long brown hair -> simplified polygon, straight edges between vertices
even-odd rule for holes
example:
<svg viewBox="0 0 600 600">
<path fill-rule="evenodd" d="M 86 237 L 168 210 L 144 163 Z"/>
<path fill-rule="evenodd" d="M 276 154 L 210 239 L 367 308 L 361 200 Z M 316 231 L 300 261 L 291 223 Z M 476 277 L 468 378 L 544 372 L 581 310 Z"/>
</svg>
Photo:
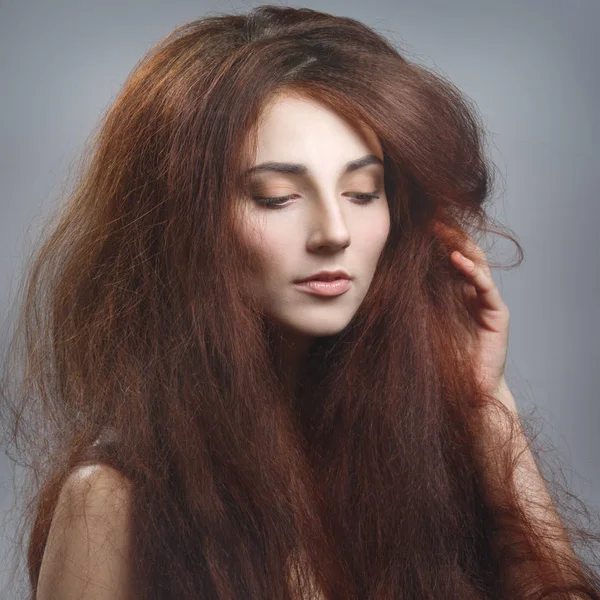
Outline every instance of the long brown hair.
<svg viewBox="0 0 600 600">
<path fill-rule="evenodd" d="M 137 599 L 292 599 L 297 587 L 315 580 L 328 599 L 502 598 L 504 568 L 532 565 L 511 598 L 543 598 L 548 593 L 578 589 L 582 597 L 600 598 L 600 579 L 582 559 L 549 558 L 515 503 L 499 507 L 484 502 L 473 449 L 481 432 L 473 410 L 488 400 L 479 390 L 463 345 L 466 317 L 457 290 L 458 273 L 428 228 L 434 218 L 471 235 L 494 232 L 514 242 L 523 261 L 518 240 L 492 221 L 487 208 L 493 192 L 494 167 L 486 156 L 484 128 L 474 106 L 451 82 L 402 56 L 391 42 L 359 21 L 311 10 L 266 5 L 244 14 L 212 15 L 181 26 L 153 47 L 134 69 L 84 152 L 76 180 L 43 232 L 43 240 L 27 267 L 15 331 L 7 352 L 2 389 L 7 453 L 27 469 L 20 545 L 27 541 L 28 594 L 33 598 L 57 496 L 68 475 L 81 465 L 103 463 L 118 469 L 132 482 L 133 566 Z M 244 171 L 251 165 L 258 119 L 266 102 L 283 92 L 303 94 L 376 133 L 383 147 L 391 229 L 369 292 L 351 322 L 338 334 L 316 339 L 304 364 L 297 393 L 289 393 L 274 365 L 273 330 L 246 289 L 256 263 L 251 251 L 238 242 L 236 200 L 247 191 Z M 556 501 L 572 539 L 598 541 L 598 535 L 566 519 L 567 505 Z M 520 533 L 519 543 L 498 553 L 491 539 L 501 527 Z M 558 562 L 573 582 L 570 588 L 558 575 Z"/>
</svg>

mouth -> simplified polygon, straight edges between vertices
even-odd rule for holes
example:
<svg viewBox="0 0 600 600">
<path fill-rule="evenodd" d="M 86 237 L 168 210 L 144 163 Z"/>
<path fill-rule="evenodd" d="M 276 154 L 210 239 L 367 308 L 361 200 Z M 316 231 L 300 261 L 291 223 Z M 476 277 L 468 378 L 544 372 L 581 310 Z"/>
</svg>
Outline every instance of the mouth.
<svg viewBox="0 0 600 600">
<path fill-rule="evenodd" d="M 313 278 L 297 281 L 297 283 L 306 283 L 310 281 L 314 281 L 327 282 L 342 280 L 348 280 L 348 278 L 346 277 L 313 277 Z"/>
<path fill-rule="evenodd" d="M 343 270 L 339 269 L 334 271 L 322 271 L 314 274 L 304 279 L 300 279 L 295 281 L 294 283 L 305 283 L 309 281 L 317 281 L 328 282 L 342 280 L 348 280 L 353 279 Z"/>
</svg>

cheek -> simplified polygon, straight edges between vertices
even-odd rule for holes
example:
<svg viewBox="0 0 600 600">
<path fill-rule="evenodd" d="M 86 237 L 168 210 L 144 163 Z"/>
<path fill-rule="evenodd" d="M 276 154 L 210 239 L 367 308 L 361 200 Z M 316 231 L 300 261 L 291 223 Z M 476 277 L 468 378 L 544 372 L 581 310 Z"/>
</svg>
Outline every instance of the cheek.
<svg viewBox="0 0 600 600">
<path fill-rule="evenodd" d="M 289 234 L 284 229 L 269 225 L 260 227 L 254 227 L 246 230 L 244 237 L 245 240 L 255 254 L 257 262 L 257 270 L 260 270 L 263 280 L 268 281 L 272 278 L 278 278 L 282 276 L 286 269 L 286 258 L 289 260 L 291 253 L 291 249 L 293 242 Z"/>
<path fill-rule="evenodd" d="M 356 224 L 355 233 L 356 246 L 358 247 L 360 256 L 364 257 L 364 260 L 369 262 L 370 266 L 374 269 L 388 237 L 390 228 L 389 212 L 386 211 L 371 219 L 364 219 Z"/>
</svg>

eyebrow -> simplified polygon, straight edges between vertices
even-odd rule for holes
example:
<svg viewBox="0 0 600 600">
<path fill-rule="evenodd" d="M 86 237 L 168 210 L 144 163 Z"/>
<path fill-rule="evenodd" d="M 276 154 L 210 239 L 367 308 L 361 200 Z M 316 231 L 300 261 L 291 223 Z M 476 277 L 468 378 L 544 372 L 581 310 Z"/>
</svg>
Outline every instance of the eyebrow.
<svg viewBox="0 0 600 600">
<path fill-rule="evenodd" d="M 250 175 L 255 173 L 268 171 L 296 175 L 305 175 L 309 172 L 306 165 L 294 163 L 289 163 L 269 161 L 255 166 L 246 171 L 246 175 Z M 341 174 L 346 174 L 373 164 L 384 166 L 383 160 L 374 154 L 370 154 L 346 163 Z"/>
</svg>

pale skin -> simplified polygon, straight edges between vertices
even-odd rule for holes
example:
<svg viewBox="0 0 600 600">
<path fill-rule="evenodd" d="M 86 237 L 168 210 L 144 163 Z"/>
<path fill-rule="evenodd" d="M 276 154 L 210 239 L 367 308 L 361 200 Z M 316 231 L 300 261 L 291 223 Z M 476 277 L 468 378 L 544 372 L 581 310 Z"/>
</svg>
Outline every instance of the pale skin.
<svg viewBox="0 0 600 600">
<path fill-rule="evenodd" d="M 36 600 L 132 600 L 135 596 L 130 592 L 129 543 L 131 488 L 130 483 L 122 474 L 104 465 L 81 468 L 71 474 L 63 486 L 52 521 L 39 575 Z"/>
<path fill-rule="evenodd" d="M 336 334 L 349 323 L 368 291 L 382 250 L 389 233 L 390 219 L 383 177 L 383 151 L 376 135 L 370 130 L 358 129 L 324 106 L 310 99 L 282 94 L 266 108 L 260 125 L 254 166 L 274 162 L 301 166 L 303 173 L 283 173 L 268 169 L 256 174 L 251 196 L 241 199 L 245 212 L 243 239 L 259 251 L 266 275 L 256 283 L 265 313 L 272 322 L 276 323 L 282 336 L 277 349 L 281 358 L 281 368 L 291 389 L 294 385 L 298 366 L 315 337 Z M 320 297 L 299 291 L 292 282 L 324 269 L 333 270 L 338 268 L 346 270 L 353 278 L 349 290 L 340 296 Z M 268 207 L 260 204 L 260 197 L 283 198 L 279 206 Z M 354 163 L 365 158 L 363 165 Z"/>
</svg>

